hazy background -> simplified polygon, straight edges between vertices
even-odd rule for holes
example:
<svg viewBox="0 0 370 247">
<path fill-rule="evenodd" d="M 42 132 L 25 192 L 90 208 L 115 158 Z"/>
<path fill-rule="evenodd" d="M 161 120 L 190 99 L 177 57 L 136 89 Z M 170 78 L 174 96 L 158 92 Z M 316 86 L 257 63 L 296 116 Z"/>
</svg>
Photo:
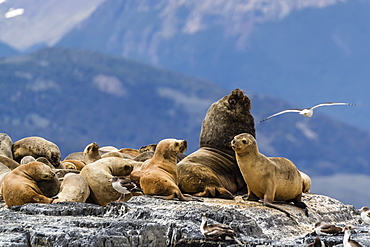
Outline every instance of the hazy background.
<svg viewBox="0 0 370 247">
<path fill-rule="evenodd" d="M 190 143 L 188 153 L 197 149 L 201 122 L 210 104 L 236 88 L 242 88 L 251 98 L 256 122 L 278 111 L 289 108 L 303 108 L 330 101 L 357 103 L 357 106 L 340 106 L 317 108 L 313 118 L 307 119 L 297 114 L 285 114 L 256 125 L 258 142 L 262 153 L 269 156 L 282 156 L 290 159 L 313 179 L 312 192 L 328 195 L 358 207 L 369 204 L 367 189 L 370 185 L 370 96 L 369 70 L 370 54 L 370 1 L 366 0 L 268 0 L 202 1 L 138 0 L 116 1 L 112 0 L 66 1 L 48 0 L 0 0 L 0 78 L 0 93 L 3 101 L 0 110 L 0 131 L 7 133 L 15 140 L 32 135 L 45 137 L 60 146 L 63 157 L 71 152 L 80 151 L 93 140 L 102 145 L 137 148 L 141 145 L 157 142 L 162 138 L 171 137 L 187 139 Z"/>
</svg>

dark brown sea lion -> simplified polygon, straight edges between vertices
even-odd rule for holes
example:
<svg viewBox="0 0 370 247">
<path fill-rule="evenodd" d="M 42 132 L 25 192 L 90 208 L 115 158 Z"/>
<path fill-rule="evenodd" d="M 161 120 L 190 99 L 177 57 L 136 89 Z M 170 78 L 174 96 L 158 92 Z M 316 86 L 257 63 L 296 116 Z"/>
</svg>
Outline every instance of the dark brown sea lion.
<svg viewBox="0 0 370 247">
<path fill-rule="evenodd" d="M 184 193 L 193 194 L 197 196 L 217 197 L 230 199 L 234 198 L 234 193 L 247 193 L 247 188 L 236 161 L 235 154 L 230 145 L 230 143 L 234 136 L 241 133 L 249 133 L 255 136 L 254 119 L 250 112 L 251 106 L 250 100 L 240 89 L 234 89 L 231 93 L 211 105 L 203 122 L 200 137 L 200 149 L 189 155 L 178 163 L 179 187 Z"/>
</svg>

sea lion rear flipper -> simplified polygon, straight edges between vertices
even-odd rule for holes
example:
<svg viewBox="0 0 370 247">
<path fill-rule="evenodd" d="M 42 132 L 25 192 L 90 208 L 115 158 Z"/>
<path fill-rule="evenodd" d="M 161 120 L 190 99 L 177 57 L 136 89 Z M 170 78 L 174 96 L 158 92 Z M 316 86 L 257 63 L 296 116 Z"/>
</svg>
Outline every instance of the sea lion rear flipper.
<svg viewBox="0 0 370 247">
<path fill-rule="evenodd" d="M 263 203 L 264 205 L 278 210 L 285 213 L 287 216 L 291 217 L 291 214 L 289 212 L 282 208 L 274 204 L 269 202 L 263 201 Z"/>
<path fill-rule="evenodd" d="M 218 186 L 219 187 L 213 186 L 206 186 L 203 192 L 201 192 L 194 194 L 194 196 L 201 197 L 217 197 L 225 199 L 234 199 L 234 197 L 229 191 L 222 187 Z"/>
</svg>

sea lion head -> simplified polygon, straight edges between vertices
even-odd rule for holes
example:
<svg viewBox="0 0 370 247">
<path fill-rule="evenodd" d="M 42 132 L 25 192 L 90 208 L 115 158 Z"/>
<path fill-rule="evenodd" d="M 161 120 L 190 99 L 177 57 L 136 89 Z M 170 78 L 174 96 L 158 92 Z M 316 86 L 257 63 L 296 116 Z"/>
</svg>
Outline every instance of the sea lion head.
<svg viewBox="0 0 370 247">
<path fill-rule="evenodd" d="M 234 89 L 229 95 L 225 96 L 211 105 L 202 124 L 202 130 L 200 136 L 200 147 L 208 147 L 229 152 L 230 154 L 234 153 L 230 146 L 230 142 L 233 138 L 235 136 L 241 133 L 249 133 L 255 137 L 254 119 L 250 112 L 251 106 L 251 100 L 239 89 Z"/>
<path fill-rule="evenodd" d="M 36 181 L 50 180 L 54 178 L 55 176 L 55 174 L 49 166 L 41 162 L 35 161 L 20 166 L 27 166 L 27 174 L 31 177 Z"/>
<path fill-rule="evenodd" d="M 85 147 L 84 154 L 90 154 L 99 152 L 99 147 L 97 143 L 95 142 L 94 142 L 90 144 Z"/>
<path fill-rule="evenodd" d="M 249 98 L 239 89 L 234 89 L 231 93 L 230 95 L 226 96 L 227 104 L 224 105 L 230 109 L 228 110 L 239 111 L 250 111 L 251 109 L 251 103 Z"/>
<path fill-rule="evenodd" d="M 234 137 L 234 138 L 231 142 L 231 146 L 234 151 L 239 154 L 246 153 L 248 153 L 256 149 L 257 145 L 255 138 L 250 134 L 248 133 L 243 133 Z"/>
<path fill-rule="evenodd" d="M 166 158 L 175 157 L 179 153 L 184 153 L 187 147 L 187 142 L 186 140 L 168 139 L 162 139 L 158 144 L 155 153 L 162 155 Z"/>
</svg>

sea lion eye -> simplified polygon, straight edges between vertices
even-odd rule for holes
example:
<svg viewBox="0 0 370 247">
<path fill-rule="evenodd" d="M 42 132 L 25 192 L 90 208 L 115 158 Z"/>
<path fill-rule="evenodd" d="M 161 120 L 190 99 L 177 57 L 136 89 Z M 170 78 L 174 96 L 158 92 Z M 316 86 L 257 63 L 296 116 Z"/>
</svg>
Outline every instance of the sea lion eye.
<svg viewBox="0 0 370 247">
<path fill-rule="evenodd" d="M 229 100 L 229 104 L 231 105 L 235 105 L 236 104 L 236 100 L 232 98 L 230 99 Z"/>
</svg>

